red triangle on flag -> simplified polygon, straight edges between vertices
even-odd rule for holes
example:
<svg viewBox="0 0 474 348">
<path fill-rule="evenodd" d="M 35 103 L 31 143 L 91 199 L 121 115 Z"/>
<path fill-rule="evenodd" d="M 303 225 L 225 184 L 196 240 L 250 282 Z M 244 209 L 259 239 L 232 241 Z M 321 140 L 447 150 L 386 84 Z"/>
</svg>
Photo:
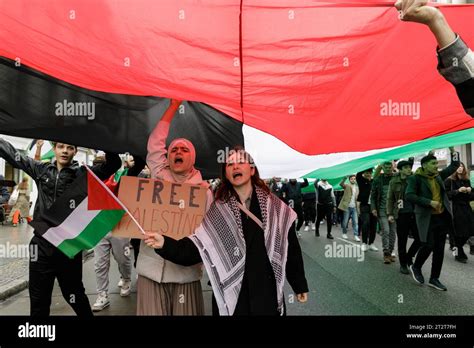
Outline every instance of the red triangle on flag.
<svg viewBox="0 0 474 348">
<path fill-rule="evenodd" d="M 106 186 L 106 185 L 99 181 L 99 179 L 88 170 L 87 176 L 88 188 L 88 210 L 125 210 L 118 202 L 113 194 Z"/>
</svg>

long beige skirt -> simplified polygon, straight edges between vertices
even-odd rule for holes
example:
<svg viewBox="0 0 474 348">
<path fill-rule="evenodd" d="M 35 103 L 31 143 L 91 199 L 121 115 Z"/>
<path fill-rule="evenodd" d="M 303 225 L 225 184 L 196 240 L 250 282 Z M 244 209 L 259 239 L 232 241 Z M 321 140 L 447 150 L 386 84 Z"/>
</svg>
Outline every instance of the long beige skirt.
<svg viewBox="0 0 474 348">
<path fill-rule="evenodd" d="M 174 283 L 158 283 L 139 275 L 137 282 L 137 315 L 151 315 L 174 316 L 199 315 L 204 315 L 204 304 L 202 290 L 200 281 L 182 284 Z"/>
</svg>

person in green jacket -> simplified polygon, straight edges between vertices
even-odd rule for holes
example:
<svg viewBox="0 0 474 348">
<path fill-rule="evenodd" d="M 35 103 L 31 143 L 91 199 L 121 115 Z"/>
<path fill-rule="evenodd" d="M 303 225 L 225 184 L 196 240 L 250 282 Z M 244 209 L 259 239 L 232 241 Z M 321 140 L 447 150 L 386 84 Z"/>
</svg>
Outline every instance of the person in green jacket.
<svg viewBox="0 0 474 348">
<path fill-rule="evenodd" d="M 397 168 L 399 172 L 393 176 L 389 184 L 387 203 L 387 211 L 389 223 L 396 224 L 398 247 L 400 266 L 400 272 L 404 274 L 409 274 L 408 266 L 413 263 L 412 259 L 416 254 L 420 246 L 414 211 L 413 204 L 407 201 L 405 193 L 407 185 L 408 179 L 412 174 L 412 170 L 414 159 L 410 158 L 409 160 L 402 160 L 397 163 Z M 409 233 L 413 234 L 414 240 L 408 251 L 406 251 Z"/>
<path fill-rule="evenodd" d="M 393 166 L 391 161 L 386 161 L 382 163 L 383 174 L 376 176 L 372 182 L 372 188 L 370 196 L 370 201 L 372 214 L 378 219 L 381 231 L 383 252 L 383 259 L 385 264 L 390 264 L 396 261 L 394 250 L 396 238 L 396 224 L 388 221 L 387 205 L 388 191 L 389 183 L 393 176 Z"/>
<path fill-rule="evenodd" d="M 451 206 L 445 190 L 444 180 L 455 172 L 460 165 L 459 159 L 459 155 L 451 146 L 451 164 L 442 171 L 438 171 L 438 159 L 431 153 L 421 159 L 421 163 L 422 167 L 417 170 L 413 176 L 409 177 L 406 192 L 406 199 L 415 205 L 414 209 L 421 245 L 415 260 L 414 264 L 410 266 L 410 270 L 415 281 L 420 284 L 424 284 L 424 278 L 422 274 L 422 267 L 432 252 L 433 253 L 431 273 L 430 279 L 428 285 L 445 292 L 447 289 L 439 280 L 444 258 L 444 251 L 447 233 L 453 233 L 453 215 Z"/>
</svg>

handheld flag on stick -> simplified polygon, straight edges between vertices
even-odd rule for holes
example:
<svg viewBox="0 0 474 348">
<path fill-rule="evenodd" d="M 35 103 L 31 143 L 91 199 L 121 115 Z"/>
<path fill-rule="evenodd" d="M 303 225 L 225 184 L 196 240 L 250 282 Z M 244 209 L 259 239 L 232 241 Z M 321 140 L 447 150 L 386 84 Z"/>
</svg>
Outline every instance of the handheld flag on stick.
<svg viewBox="0 0 474 348">
<path fill-rule="evenodd" d="M 49 209 L 41 216 L 30 223 L 35 229 L 35 233 L 43 237 L 59 249 L 66 255 L 71 258 L 81 251 L 90 249 L 96 246 L 101 239 L 114 228 L 116 224 L 120 221 L 125 213 L 129 214 L 131 218 L 139 227 L 140 231 L 144 233 L 142 228 L 125 207 L 96 175 L 85 165 L 86 172 L 75 180 L 67 192 L 57 199 Z"/>
</svg>

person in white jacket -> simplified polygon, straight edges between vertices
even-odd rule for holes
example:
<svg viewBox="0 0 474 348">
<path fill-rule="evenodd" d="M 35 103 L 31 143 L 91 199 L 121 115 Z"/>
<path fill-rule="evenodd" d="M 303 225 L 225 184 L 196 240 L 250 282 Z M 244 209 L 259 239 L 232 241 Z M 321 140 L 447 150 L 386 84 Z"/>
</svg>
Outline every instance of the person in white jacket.
<svg viewBox="0 0 474 348">
<path fill-rule="evenodd" d="M 164 260 L 142 241 L 137 263 L 138 280 L 137 285 L 137 315 L 204 315 L 204 305 L 200 280 L 202 276 L 202 264 L 186 267 Z M 200 171 L 194 168 L 196 153 L 193 145 L 189 140 L 182 138 L 174 139 L 166 151 L 166 140 L 168 135 L 171 122 L 182 101 L 171 100 L 170 105 L 149 137 L 148 144 L 147 164 L 150 169 L 152 178 L 178 183 L 198 184 L 208 187 L 207 183 L 203 181 Z M 212 200 L 212 191 L 207 190 L 207 208 Z"/>
</svg>

